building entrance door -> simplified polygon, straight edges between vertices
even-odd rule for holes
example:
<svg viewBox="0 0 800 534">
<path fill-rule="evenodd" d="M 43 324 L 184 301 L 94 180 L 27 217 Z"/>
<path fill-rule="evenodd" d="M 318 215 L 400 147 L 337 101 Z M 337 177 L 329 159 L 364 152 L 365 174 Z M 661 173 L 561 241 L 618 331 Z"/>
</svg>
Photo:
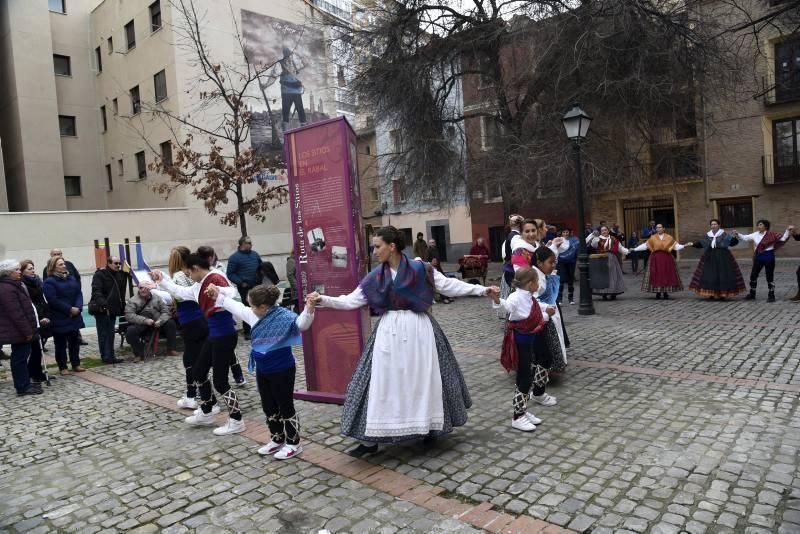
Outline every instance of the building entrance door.
<svg viewBox="0 0 800 534">
<path fill-rule="evenodd" d="M 624 217 L 623 226 L 626 236 L 631 236 L 634 231 L 640 239 L 642 230 L 648 226 L 649 221 L 653 220 L 658 224 L 664 225 L 666 232 L 674 235 L 675 227 L 675 214 L 673 200 L 671 197 L 664 197 L 644 200 L 638 199 L 627 200 L 623 201 L 623 213 Z"/>
<path fill-rule="evenodd" d="M 489 227 L 489 241 L 490 257 L 491 261 L 502 261 L 503 249 L 505 238 L 505 227 L 501 226 Z"/>
<path fill-rule="evenodd" d="M 432 239 L 436 240 L 436 244 L 439 254 L 439 258 L 442 263 L 447 262 L 447 253 L 446 232 L 446 228 L 443 224 L 439 226 L 431 226 L 430 228 Z"/>
</svg>

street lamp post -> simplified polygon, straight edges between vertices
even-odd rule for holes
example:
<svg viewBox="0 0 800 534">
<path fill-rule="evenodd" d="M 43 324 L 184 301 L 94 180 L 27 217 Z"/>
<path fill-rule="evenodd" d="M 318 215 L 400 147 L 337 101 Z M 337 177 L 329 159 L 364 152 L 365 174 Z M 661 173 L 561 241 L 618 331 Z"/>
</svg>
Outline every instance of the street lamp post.
<svg viewBox="0 0 800 534">
<path fill-rule="evenodd" d="M 574 104 L 572 108 L 563 116 L 562 121 L 568 138 L 572 140 L 575 158 L 576 174 L 577 214 L 577 232 L 579 240 L 578 268 L 580 279 L 580 300 L 578 310 L 578 315 L 595 315 L 590 285 L 588 254 L 586 241 L 583 235 L 585 224 L 584 213 L 583 182 L 581 156 L 581 142 L 586 138 L 592 119 L 581 108 L 579 104 Z"/>
</svg>

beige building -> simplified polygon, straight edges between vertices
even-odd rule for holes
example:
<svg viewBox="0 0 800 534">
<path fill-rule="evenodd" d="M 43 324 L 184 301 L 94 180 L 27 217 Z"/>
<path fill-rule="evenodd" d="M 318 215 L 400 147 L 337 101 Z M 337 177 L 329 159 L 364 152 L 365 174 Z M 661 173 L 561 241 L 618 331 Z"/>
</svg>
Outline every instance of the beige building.
<svg viewBox="0 0 800 534">
<path fill-rule="evenodd" d="M 162 264 L 173 244 L 215 244 L 223 258 L 234 249 L 239 230 L 219 225 L 218 218 L 207 214 L 202 203 L 183 190 L 164 198 L 152 191 L 162 179 L 148 167 L 156 158 L 168 155 L 169 141 L 181 143 L 191 129 L 152 111 L 161 110 L 212 130 L 220 122 L 224 109 L 208 103 L 206 96 L 212 88 L 200 79 L 196 58 L 181 43 L 183 22 L 169 0 L 0 0 L 0 195 L 0 211 L 4 211 L 0 239 L 0 257 L 31 257 L 41 263 L 50 247 L 63 247 L 82 272 L 94 270 L 93 239 L 108 237 L 115 241 L 141 234 L 151 264 Z M 292 127 L 308 122 L 354 112 L 353 100 L 343 85 L 346 71 L 331 59 L 317 22 L 320 8 L 343 17 L 349 16 L 351 1 L 261 0 L 195 0 L 204 41 L 217 63 L 244 65 L 244 57 L 237 43 L 237 32 L 245 37 L 255 62 L 274 65 L 266 75 L 264 92 L 254 84 L 247 106 L 281 125 L 282 95 L 279 81 L 282 48 L 289 48 L 304 90 L 294 101 L 285 126 Z M 268 211 L 264 223 L 248 218 L 248 230 L 261 254 L 282 256 L 291 249 L 288 204 Z M 195 134 L 195 148 L 202 150 L 207 136 Z M 285 174 L 266 178 L 285 182 Z M 36 212 L 62 212 L 45 216 Z M 55 223 L 59 231 L 47 231 Z"/>
</svg>

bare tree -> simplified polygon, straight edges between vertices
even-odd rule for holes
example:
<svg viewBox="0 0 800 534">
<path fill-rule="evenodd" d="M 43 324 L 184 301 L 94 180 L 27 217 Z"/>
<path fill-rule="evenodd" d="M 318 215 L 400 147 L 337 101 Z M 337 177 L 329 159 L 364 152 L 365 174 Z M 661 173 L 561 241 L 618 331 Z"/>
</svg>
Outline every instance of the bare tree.
<svg viewBox="0 0 800 534">
<path fill-rule="evenodd" d="M 368 9 L 370 23 L 348 27 L 329 21 L 346 33 L 355 50 L 370 50 L 359 58 L 353 87 L 378 117 L 389 117 L 403 134 L 402 150 L 387 156 L 384 167 L 405 177 L 410 195 L 438 190 L 440 203 L 447 204 L 454 186 L 482 192 L 487 183 L 501 193 L 507 210 L 524 203 L 541 184 L 570 186 L 574 172 L 560 118 L 573 102 L 579 102 L 596 118 L 586 152 L 587 186 L 595 191 L 637 187 L 646 182 L 697 175 L 700 162 L 696 147 L 680 141 L 707 135 L 700 97 L 722 96 L 738 87 L 742 59 L 735 33 L 725 32 L 735 6 L 720 4 L 714 6 L 665 0 L 585 0 L 577 3 L 558 0 L 476 0 L 457 2 L 449 0 L 400 0 L 392 2 L 374 2 Z M 462 123 L 470 139 L 465 167 L 460 164 L 461 155 L 448 139 L 447 125 Z M 452 95 L 463 88 L 466 105 L 463 112 L 452 105 Z M 675 146 L 658 152 L 658 143 Z"/>
<path fill-rule="evenodd" d="M 200 96 L 199 102 L 188 112 L 180 115 L 156 103 L 142 103 L 144 111 L 170 125 L 174 137 L 170 158 L 165 159 L 160 151 L 154 151 L 156 158 L 149 168 L 166 176 L 167 181 L 153 185 L 154 191 L 167 197 L 178 189 L 188 189 L 191 195 L 203 202 L 208 213 L 220 217 L 221 223 L 239 228 L 242 235 L 247 235 L 247 216 L 260 221 L 265 220 L 264 212 L 286 201 L 288 197 L 286 184 L 272 185 L 266 177 L 284 168 L 279 145 L 257 150 L 250 143 L 252 113 L 249 106 L 262 98 L 269 107 L 267 97 L 259 88 L 261 80 L 276 64 L 254 64 L 249 60 L 245 43 L 236 21 L 236 16 L 230 4 L 236 49 L 241 55 L 238 61 L 223 61 L 216 58 L 205 37 L 205 13 L 200 11 L 194 0 L 170 0 L 175 19 L 172 26 L 180 52 L 186 54 L 194 74 L 189 91 Z M 273 127 L 273 140 L 277 136 Z"/>
</svg>

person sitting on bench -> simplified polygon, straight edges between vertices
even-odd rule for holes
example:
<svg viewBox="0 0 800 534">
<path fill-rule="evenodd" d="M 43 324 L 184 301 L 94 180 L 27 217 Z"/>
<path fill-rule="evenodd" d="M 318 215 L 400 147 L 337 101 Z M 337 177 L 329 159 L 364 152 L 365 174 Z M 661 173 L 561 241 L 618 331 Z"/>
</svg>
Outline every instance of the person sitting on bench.
<svg viewBox="0 0 800 534">
<path fill-rule="evenodd" d="M 171 356 L 178 356 L 176 341 L 177 327 L 171 316 L 169 307 L 159 296 L 151 292 L 150 288 L 145 285 L 140 285 L 137 293 L 127 303 L 125 309 L 125 318 L 129 325 L 126 332 L 126 337 L 134 352 L 134 360 L 143 361 L 145 353 L 145 344 L 149 343 L 156 331 L 167 338 L 167 354 Z"/>
</svg>

